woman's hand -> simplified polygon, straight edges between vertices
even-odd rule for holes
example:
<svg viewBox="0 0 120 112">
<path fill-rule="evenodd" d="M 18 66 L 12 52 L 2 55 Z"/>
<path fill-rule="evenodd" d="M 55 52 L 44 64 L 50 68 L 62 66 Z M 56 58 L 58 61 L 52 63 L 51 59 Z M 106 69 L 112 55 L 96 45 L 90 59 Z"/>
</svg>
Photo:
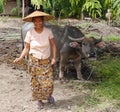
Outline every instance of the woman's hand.
<svg viewBox="0 0 120 112">
<path fill-rule="evenodd" d="M 28 42 L 27 44 L 26 42 L 25 47 L 22 52 L 19 58 L 17 58 L 12 62 L 16 63 L 20 62 L 27 54 L 28 53 L 30 48 L 30 44 Z"/>
<path fill-rule="evenodd" d="M 54 58 L 52 58 L 51 62 L 51 66 L 55 64 L 56 63 L 56 59 Z"/>
<path fill-rule="evenodd" d="M 12 62 L 17 63 L 19 62 L 23 59 L 21 58 L 17 58 Z"/>
</svg>

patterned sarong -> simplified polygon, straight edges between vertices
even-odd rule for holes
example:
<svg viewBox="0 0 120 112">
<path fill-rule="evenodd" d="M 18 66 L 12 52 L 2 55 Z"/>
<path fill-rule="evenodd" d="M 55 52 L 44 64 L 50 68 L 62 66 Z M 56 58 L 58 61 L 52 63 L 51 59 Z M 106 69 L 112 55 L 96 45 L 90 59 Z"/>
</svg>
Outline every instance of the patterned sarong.
<svg viewBox="0 0 120 112">
<path fill-rule="evenodd" d="M 29 55 L 29 64 L 28 69 L 29 73 L 31 76 L 31 83 L 33 100 L 47 100 L 53 92 L 53 70 L 50 64 L 50 60 L 49 58 L 47 59 L 43 59 L 45 60 L 38 59 L 34 57 L 31 55 Z"/>
</svg>

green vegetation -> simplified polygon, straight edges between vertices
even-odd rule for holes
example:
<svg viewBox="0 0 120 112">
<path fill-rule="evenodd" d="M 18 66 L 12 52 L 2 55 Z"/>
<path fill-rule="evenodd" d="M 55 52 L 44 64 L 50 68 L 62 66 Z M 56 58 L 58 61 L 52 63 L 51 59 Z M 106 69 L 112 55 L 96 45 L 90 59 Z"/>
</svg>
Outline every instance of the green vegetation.
<svg viewBox="0 0 120 112">
<path fill-rule="evenodd" d="M 100 99 L 93 95 L 90 96 L 86 99 L 85 104 L 89 105 L 90 106 L 94 106 L 100 103 Z"/>
<path fill-rule="evenodd" d="M 20 5 L 21 7 L 21 3 L 20 0 L 16 0 L 16 2 L 17 6 L 15 7 L 13 7 L 12 11 L 11 9 L 11 14 L 15 15 L 20 16 L 21 10 Z M 9 0 L 0 0 L 0 13 L 2 13 L 4 9 L 3 5 L 5 5 L 3 4 Z"/>
<path fill-rule="evenodd" d="M 120 36 L 110 35 L 112 36 L 109 36 L 103 37 L 103 40 L 106 41 L 111 41 L 116 42 L 120 42 Z"/>
<path fill-rule="evenodd" d="M 113 22 L 117 25 L 120 25 L 120 8 L 120 0 L 31 0 L 31 3 L 37 7 L 35 8 L 40 8 L 40 5 L 42 5 L 45 11 L 57 17 L 62 18 L 70 17 L 74 18 L 81 19 L 84 17 L 91 17 L 94 21 L 94 19 L 99 18 L 105 19 L 106 18 L 105 16 L 108 8 L 109 9 L 110 9 L 112 14 L 112 18 Z M 16 0 L 17 4 L 17 7 L 14 7 L 12 11 L 13 13 L 17 13 L 18 17 L 19 16 L 20 10 L 20 0 Z M 3 3 L 7 2 L 7 0 L 0 0 L 0 14 L 3 10 Z"/>
<path fill-rule="evenodd" d="M 85 22 L 77 24 L 76 28 L 77 27 L 79 28 L 88 29 L 91 25 L 93 23 L 88 22 Z"/>
<path fill-rule="evenodd" d="M 4 1 L 0 0 L 0 13 L 4 12 L 3 11 L 3 2 Z"/>
<path fill-rule="evenodd" d="M 16 0 L 17 6 L 15 7 L 11 10 L 11 14 L 15 15 L 20 16 L 21 10 L 21 6 L 20 8 L 21 4 L 20 0 Z"/>
<path fill-rule="evenodd" d="M 7 3 L 7 0 L 0 0 L 0 13 L 4 12 L 3 11 L 4 6 L 3 8 L 3 6 L 6 1 Z"/>
<path fill-rule="evenodd" d="M 94 79 L 93 81 L 83 82 L 70 81 L 67 85 L 69 87 L 75 90 L 80 91 L 80 94 L 84 95 L 82 100 L 83 100 L 82 106 L 78 104 L 78 108 L 74 111 L 77 112 L 83 112 L 87 110 L 89 110 L 89 112 L 93 112 L 93 108 L 97 110 L 99 112 L 103 111 L 104 112 L 118 112 L 115 110 L 119 110 L 120 108 L 120 102 L 119 104 L 120 98 L 120 62 L 120 57 L 113 57 L 108 54 L 107 54 L 101 59 L 103 60 L 92 61 L 88 61 L 89 66 L 93 67 L 94 69 Z M 78 99 L 79 101 L 79 98 Z"/>
<path fill-rule="evenodd" d="M 119 70 L 120 66 L 120 58 L 116 57 L 107 56 L 104 60 L 99 61 L 95 61 L 92 66 L 94 66 L 95 70 L 94 68 L 95 71 L 94 71 L 96 75 L 95 77 L 98 79 L 100 78 L 101 80 L 101 82 L 95 87 L 97 90 L 96 94 L 103 97 L 113 99 L 120 100 L 120 93 L 119 95 L 120 91 L 120 68 Z"/>
<path fill-rule="evenodd" d="M 9 17 L 2 17 L 1 19 L 0 17 L 0 21 L 4 22 L 4 23 L 8 21 Z"/>
<path fill-rule="evenodd" d="M 35 4 L 38 9 L 41 6 L 39 5 L 43 5 L 44 8 L 46 12 L 48 12 L 55 16 L 60 17 L 72 17 L 76 18 L 80 19 L 78 18 L 83 18 L 83 16 L 92 17 L 94 19 L 99 17 L 100 19 L 100 17 L 105 18 L 105 15 L 107 11 L 107 9 L 111 9 L 112 17 L 113 20 L 115 20 L 119 18 L 120 16 L 120 0 L 31 0 L 31 1 L 34 6 Z"/>
<path fill-rule="evenodd" d="M 101 9 L 102 7 L 99 1 L 100 0 L 91 0 L 93 1 L 89 0 L 86 0 L 85 4 L 84 4 L 82 9 L 84 12 L 84 10 L 88 12 L 89 12 L 89 16 L 90 16 L 94 19 L 98 16 L 102 17 L 101 16 L 102 9 L 101 11 Z"/>
<path fill-rule="evenodd" d="M 97 37 L 97 34 L 92 32 L 91 32 L 85 36 L 89 37 Z"/>
</svg>

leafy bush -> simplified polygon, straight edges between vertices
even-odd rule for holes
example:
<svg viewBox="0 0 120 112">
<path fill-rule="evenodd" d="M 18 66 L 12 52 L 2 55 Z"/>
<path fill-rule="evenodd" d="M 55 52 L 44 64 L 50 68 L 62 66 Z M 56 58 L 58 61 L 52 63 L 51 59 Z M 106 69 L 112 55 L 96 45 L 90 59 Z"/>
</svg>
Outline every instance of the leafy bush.
<svg viewBox="0 0 120 112">
<path fill-rule="evenodd" d="M 116 17 L 113 21 L 114 26 L 120 27 L 120 15 Z"/>
<path fill-rule="evenodd" d="M 114 26 L 119 26 L 120 28 L 120 0 L 112 0 L 112 8 L 111 6 L 112 12 L 112 14 L 113 18 L 112 16 L 113 23 L 116 25 Z"/>
<path fill-rule="evenodd" d="M 105 19 L 106 12 L 109 7 L 112 11 L 112 17 L 115 17 L 111 19 L 115 20 L 116 16 L 120 14 L 120 0 L 31 0 L 31 3 L 34 5 L 38 8 L 41 6 L 39 5 L 43 5 L 45 12 L 48 12 L 53 15 L 57 17 L 71 17 L 80 19 L 81 18 L 88 16 L 93 18 L 94 19 L 98 18 L 96 17 L 101 17 Z"/>
<path fill-rule="evenodd" d="M 102 7 L 99 1 L 100 0 L 91 0 L 93 1 L 89 0 L 86 0 L 86 2 L 83 6 L 83 10 L 82 8 L 83 12 L 85 10 L 89 13 L 89 17 L 90 15 L 94 20 L 97 16 L 101 16 L 102 9 L 101 11 Z"/>
</svg>

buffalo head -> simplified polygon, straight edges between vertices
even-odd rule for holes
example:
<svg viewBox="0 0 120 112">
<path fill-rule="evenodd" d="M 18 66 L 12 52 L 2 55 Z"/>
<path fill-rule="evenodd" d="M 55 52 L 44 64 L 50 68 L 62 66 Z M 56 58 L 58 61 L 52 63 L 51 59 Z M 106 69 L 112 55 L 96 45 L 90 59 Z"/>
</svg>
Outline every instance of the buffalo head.
<svg viewBox="0 0 120 112">
<path fill-rule="evenodd" d="M 81 54 L 82 54 L 84 58 L 88 58 L 95 57 L 96 53 L 95 52 L 95 48 L 99 46 L 99 44 L 102 40 L 102 37 L 98 39 L 97 39 L 93 37 L 88 38 L 86 37 L 75 39 L 69 36 L 68 38 L 73 42 L 69 42 L 71 43 L 69 45 L 74 48 L 79 49 Z"/>
</svg>

